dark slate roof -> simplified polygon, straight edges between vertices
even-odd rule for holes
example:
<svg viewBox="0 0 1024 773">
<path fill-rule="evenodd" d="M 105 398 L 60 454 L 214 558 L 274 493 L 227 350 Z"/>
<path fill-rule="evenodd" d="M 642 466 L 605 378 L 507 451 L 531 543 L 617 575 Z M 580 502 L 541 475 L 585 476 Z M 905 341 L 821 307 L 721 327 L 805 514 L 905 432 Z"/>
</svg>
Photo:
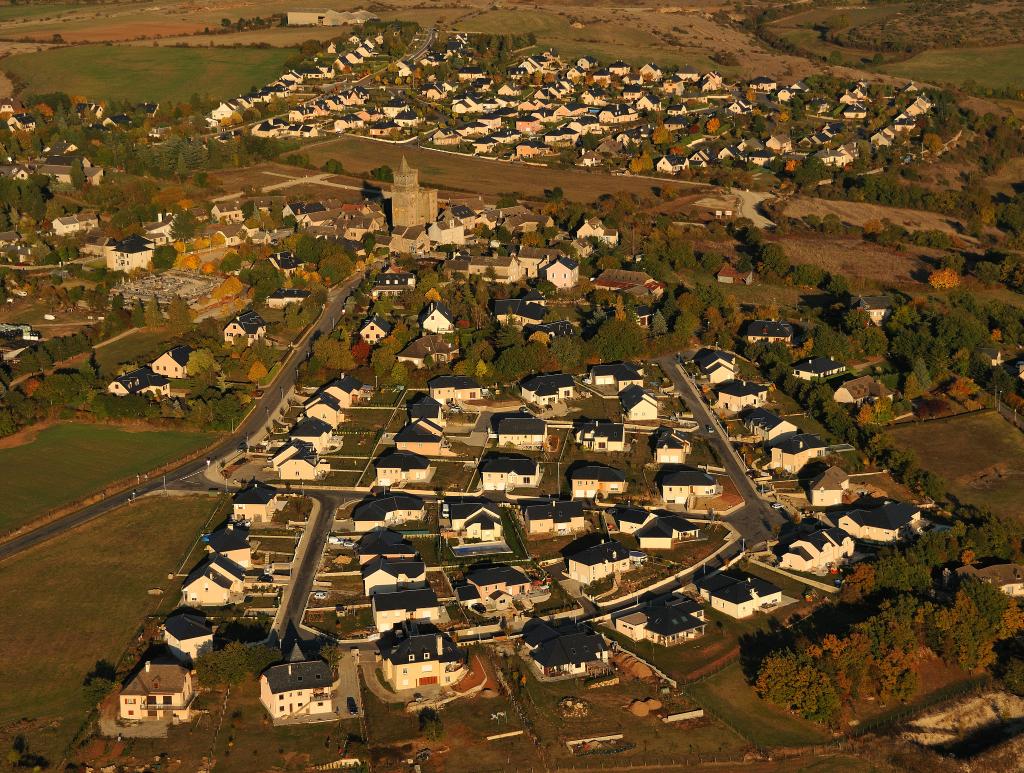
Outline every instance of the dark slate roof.
<svg viewBox="0 0 1024 773">
<path fill-rule="evenodd" d="M 423 508 L 423 499 L 409 494 L 400 493 L 379 497 L 365 501 L 355 508 L 352 515 L 353 521 L 383 521 L 389 514 L 398 510 L 417 510 Z"/>
<path fill-rule="evenodd" d="M 320 659 L 304 661 L 283 663 L 269 667 L 263 673 L 272 694 L 276 694 L 303 689 L 329 689 L 333 683 L 333 675 L 331 667 L 324 661 Z"/>
<path fill-rule="evenodd" d="M 540 644 L 531 654 L 534 660 L 542 666 L 549 668 L 563 667 L 573 664 L 581 664 L 598 660 L 606 648 L 603 638 L 598 634 L 582 629 L 573 632 L 561 633 L 554 638 Z"/>
<path fill-rule="evenodd" d="M 866 509 L 855 509 L 847 513 L 853 520 L 862 526 L 893 530 L 899 529 L 909 524 L 920 511 L 918 507 L 910 503 L 890 501 L 877 507 Z"/>
<path fill-rule="evenodd" d="M 744 414 L 743 419 L 745 425 L 751 428 L 758 428 L 768 432 L 786 421 L 774 413 L 763 408 L 754 408 Z"/>
<path fill-rule="evenodd" d="M 576 468 L 569 473 L 570 480 L 594 480 L 605 482 L 625 481 L 625 474 L 621 471 L 605 465 L 593 464 L 580 466 Z"/>
<path fill-rule="evenodd" d="M 270 299 L 276 299 L 280 300 L 289 299 L 304 299 L 310 296 L 311 292 L 307 290 L 298 288 L 278 288 L 267 297 Z"/>
<path fill-rule="evenodd" d="M 541 332 L 553 337 L 561 337 L 570 336 L 575 333 L 575 329 L 570 321 L 564 320 L 557 320 L 549 322 L 528 324 L 524 326 L 524 332 L 529 335 L 535 332 Z"/>
<path fill-rule="evenodd" d="M 377 611 L 413 610 L 440 606 L 435 592 L 430 588 L 424 588 L 381 593 L 374 594 L 372 598 L 373 609 Z"/>
<path fill-rule="evenodd" d="M 248 334 L 254 334 L 261 328 L 266 327 L 266 323 L 260 315 L 254 311 L 246 311 L 236 317 L 234 321 Z"/>
<path fill-rule="evenodd" d="M 446 388 L 463 389 L 478 389 L 479 385 L 474 379 L 465 376 L 451 375 L 436 376 L 428 382 L 429 389 L 442 389 Z"/>
<path fill-rule="evenodd" d="M 191 354 L 193 350 L 189 345 L 180 345 L 172 348 L 165 353 L 171 357 L 174 362 L 183 367 L 187 366 Z"/>
<path fill-rule="evenodd" d="M 506 474 L 513 473 L 520 475 L 536 475 L 538 465 L 536 460 L 524 457 L 502 456 L 492 456 L 484 459 L 481 464 L 481 471 Z"/>
<path fill-rule="evenodd" d="M 366 388 L 359 380 L 350 375 L 346 374 L 333 380 L 322 388 L 334 387 L 351 394 L 352 393 Z"/>
<path fill-rule="evenodd" d="M 818 435 L 810 433 L 802 433 L 783 439 L 774 446 L 782 452 L 788 454 L 793 454 L 801 452 L 808 449 L 818 449 L 827 447 L 825 443 Z"/>
<path fill-rule="evenodd" d="M 407 451 L 392 451 L 379 457 L 373 462 L 375 469 L 386 468 L 397 468 L 404 471 L 422 469 L 427 469 L 431 462 L 425 457 L 413 452 Z"/>
<path fill-rule="evenodd" d="M 736 397 L 753 396 L 767 392 L 767 387 L 763 385 L 752 382 L 740 380 L 730 380 L 719 384 L 716 388 L 718 393 L 722 393 Z"/>
<path fill-rule="evenodd" d="M 213 553 L 207 555 L 187 576 L 183 585 L 188 585 L 205 576 L 218 585 L 225 588 L 230 587 L 230 583 L 226 580 L 220 571 L 216 571 L 211 567 L 216 566 L 241 581 L 244 577 L 246 571 L 240 565 L 218 553 Z"/>
<path fill-rule="evenodd" d="M 546 424 L 542 419 L 526 416 L 512 416 L 510 417 L 504 417 L 499 420 L 497 430 L 499 434 L 514 435 L 542 435 L 546 433 Z"/>
<path fill-rule="evenodd" d="M 822 357 L 806 358 L 797 362 L 793 366 L 794 370 L 798 370 L 815 374 L 824 374 L 836 370 L 846 368 L 843 364 L 833 360 L 829 357 L 821 356 Z"/>
<path fill-rule="evenodd" d="M 793 327 L 790 323 L 782 321 L 766 320 L 754 320 L 749 323 L 746 329 L 746 336 L 767 337 L 783 337 L 788 338 L 793 336 Z"/>
<path fill-rule="evenodd" d="M 410 577 L 419 577 L 425 573 L 425 563 L 420 560 L 394 560 L 382 556 L 378 556 L 362 566 L 361 574 L 364 579 L 374 573 L 381 570 L 396 578 L 403 575 Z"/>
<path fill-rule="evenodd" d="M 551 517 L 554 523 L 568 523 L 573 517 L 583 516 L 583 506 L 581 502 L 574 500 L 546 500 L 542 502 L 536 502 L 523 505 L 523 513 L 526 518 L 537 519 Z"/>
<path fill-rule="evenodd" d="M 579 425 L 577 432 L 591 434 L 595 437 L 604 438 L 610 441 L 622 441 L 624 438 L 624 425 L 619 422 L 593 420 Z"/>
<path fill-rule="evenodd" d="M 306 417 L 299 420 L 292 428 L 290 432 L 290 436 L 300 438 L 319 437 L 325 434 L 330 434 L 332 430 L 331 426 L 319 418 L 313 417 Z"/>
<path fill-rule="evenodd" d="M 522 382 L 522 387 L 542 396 L 548 396 L 557 394 L 558 390 L 564 388 L 574 386 L 574 381 L 572 376 L 564 373 L 556 373 L 533 376 L 527 379 Z"/>
<path fill-rule="evenodd" d="M 626 547 L 616 540 L 610 539 L 606 541 L 585 549 L 568 557 L 573 561 L 589 566 L 600 564 L 607 561 L 611 562 L 623 560 L 629 556 L 629 552 Z"/>
<path fill-rule="evenodd" d="M 384 555 L 382 554 L 416 556 L 418 551 L 407 541 L 403 535 L 388 528 L 378 527 L 364 534 L 357 543 L 356 552 L 360 555 Z"/>
<path fill-rule="evenodd" d="M 445 633 L 438 630 L 432 626 L 421 626 L 413 625 L 408 627 L 408 631 L 400 629 L 385 633 L 378 642 L 378 647 L 382 657 L 395 665 L 428 662 L 432 660 L 444 663 L 458 662 L 463 659 L 464 655 L 455 642 Z"/>
<path fill-rule="evenodd" d="M 665 515 L 655 517 L 641 527 L 634 535 L 639 539 L 646 537 L 659 538 L 674 538 L 677 533 L 684 533 L 699 532 L 698 527 L 686 519 L 673 515 Z"/>
<path fill-rule="evenodd" d="M 180 641 L 185 641 L 212 635 L 212 630 L 204 616 L 190 613 L 179 613 L 167 618 L 164 624 L 165 630 L 174 638 Z"/>
<path fill-rule="evenodd" d="M 590 372 L 593 377 L 610 375 L 615 377 L 617 381 L 626 380 L 636 380 L 641 379 L 641 375 L 636 366 L 631 363 L 621 362 L 611 363 L 593 365 Z"/>
<path fill-rule="evenodd" d="M 658 606 L 649 608 L 646 612 L 647 619 L 646 624 L 647 630 L 659 635 L 668 636 L 680 634 L 705 625 L 705 621 L 699 619 L 684 610 L 670 606 Z"/>
<path fill-rule="evenodd" d="M 709 576 L 695 578 L 696 587 L 706 590 L 713 596 L 735 603 L 740 603 L 752 599 L 754 590 L 757 596 L 763 597 L 779 592 L 778 588 L 769 582 L 757 577 L 747 577 L 741 578 L 723 573 L 717 573 Z"/>
<path fill-rule="evenodd" d="M 490 565 L 488 566 L 479 566 L 472 568 L 466 573 L 466 580 L 475 585 L 488 585 L 502 583 L 513 585 L 526 584 L 530 583 L 529 577 L 520 570 L 514 567 L 503 565 Z"/>
<path fill-rule="evenodd" d="M 156 373 L 148 366 L 144 366 L 116 378 L 115 381 L 123 386 L 126 391 L 130 394 L 135 394 L 148 387 L 161 387 L 169 383 L 169 379 L 162 375 Z"/>
<path fill-rule="evenodd" d="M 434 419 L 443 415 L 443 410 L 441 405 L 438 401 L 426 394 L 421 393 L 407 403 L 407 410 L 410 418 L 419 418 Z"/>
<path fill-rule="evenodd" d="M 204 537 L 207 545 L 218 553 L 222 553 L 247 548 L 249 544 L 249 529 L 243 526 L 228 523 Z"/>
<path fill-rule="evenodd" d="M 665 472 L 661 478 L 662 485 L 689 486 L 700 486 L 711 485 L 715 483 L 715 479 L 707 473 L 696 468 L 686 467 Z"/>
<path fill-rule="evenodd" d="M 632 384 L 620 392 L 619 397 L 623 407 L 627 411 L 631 410 L 635 407 L 646 401 L 648 397 L 654 397 L 641 387 L 634 384 Z"/>
</svg>

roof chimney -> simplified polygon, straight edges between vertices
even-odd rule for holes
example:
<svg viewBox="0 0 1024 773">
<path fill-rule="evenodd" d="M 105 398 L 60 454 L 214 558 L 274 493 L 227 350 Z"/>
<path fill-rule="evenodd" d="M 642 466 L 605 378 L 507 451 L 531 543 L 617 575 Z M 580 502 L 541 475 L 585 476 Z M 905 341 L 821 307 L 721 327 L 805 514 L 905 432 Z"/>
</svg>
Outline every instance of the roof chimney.
<svg viewBox="0 0 1024 773">
<path fill-rule="evenodd" d="M 162 223 L 163 221 L 164 214 L 163 212 L 159 212 L 158 215 L 158 222 Z"/>
<path fill-rule="evenodd" d="M 151 669 L 151 661 L 147 660 L 145 663 L 145 670 L 148 674 L 149 673 Z"/>
<path fill-rule="evenodd" d="M 442 636 L 439 632 L 436 637 L 436 652 L 439 657 L 443 654 L 443 641 Z"/>
</svg>

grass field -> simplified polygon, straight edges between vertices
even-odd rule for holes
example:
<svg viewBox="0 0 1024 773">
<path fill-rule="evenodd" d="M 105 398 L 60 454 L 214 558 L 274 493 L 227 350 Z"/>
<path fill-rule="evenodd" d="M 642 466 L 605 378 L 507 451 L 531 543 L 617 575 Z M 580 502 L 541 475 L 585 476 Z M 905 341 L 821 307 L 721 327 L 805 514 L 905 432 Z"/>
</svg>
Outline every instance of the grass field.
<svg viewBox="0 0 1024 773">
<path fill-rule="evenodd" d="M 492 195 L 515 191 L 531 197 L 541 197 L 546 189 L 560 186 L 568 199 L 591 201 L 603 194 L 623 191 L 649 196 L 654 188 L 672 186 L 692 189 L 694 184 L 670 180 L 651 180 L 567 169 L 563 170 L 503 162 L 375 141 L 358 137 L 345 136 L 309 146 L 301 149 L 317 167 L 329 159 L 338 159 L 349 172 L 364 173 L 385 163 L 396 169 L 404 155 L 413 167 L 419 169 L 421 184 L 452 190 L 463 190 Z"/>
<path fill-rule="evenodd" d="M 131 431 L 113 426 L 85 424 L 59 424 L 42 430 L 30 442 L 17 446 L 0 448 L 0 469 L 5 470 L 0 482 L 0 500 L 5 504 L 0 511 L 0 533 L 4 533 L 28 522 L 63 504 L 80 499 L 101 489 L 109 483 L 147 471 L 205 445 L 213 438 L 213 434 L 172 431 Z"/>
<path fill-rule="evenodd" d="M 6 663 L 0 671 L 0 725 L 5 733 L 24 732 L 32 750 L 49 758 L 52 766 L 59 762 L 64 748 L 77 731 L 88 709 L 81 687 L 83 679 L 99 659 L 116 663 L 145 616 L 153 612 L 161 600 L 146 593 L 149 588 L 163 588 L 165 596 L 177 593 L 179 580 L 168 580 L 168 574 L 176 571 L 188 548 L 211 519 L 217 500 L 200 495 L 187 497 L 148 498 L 0 564 L 0 583 L 5 590 L 0 601 L 0 617 L 9 623 L 0 628 L 0 647 Z M 11 739 L 3 739 L 6 752 Z"/>
<path fill-rule="evenodd" d="M 918 464 L 944 478 L 951 493 L 967 502 L 989 507 L 995 512 L 1009 516 L 1019 517 L 1021 500 L 1024 495 L 1024 436 L 994 412 L 986 411 L 947 419 L 896 426 L 891 433 L 899 445 L 916 451 Z"/>
<path fill-rule="evenodd" d="M 23 84 L 25 91 L 32 93 L 59 91 L 92 99 L 124 99 L 136 102 L 185 102 L 195 93 L 215 98 L 227 98 L 272 80 L 281 74 L 284 62 L 294 51 L 286 48 L 179 48 L 87 45 L 60 48 L 29 54 L 14 55 L 3 60 L 0 66 Z"/>
<path fill-rule="evenodd" d="M 760 747 L 799 746 L 825 742 L 829 736 L 816 725 L 798 718 L 758 698 L 752 687 L 748 685 L 738 662 L 730 665 L 705 680 L 690 686 L 686 691 L 694 700 Z"/>
<path fill-rule="evenodd" d="M 137 362 L 141 365 L 143 360 L 150 361 L 173 345 L 173 336 L 165 327 L 148 329 L 136 329 L 124 337 L 95 349 L 95 358 L 103 373 L 113 373 L 118 366 L 127 363 Z"/>
<path fill-rule="evenodd" d="M 1024 45 L 1008 45 L 995 47 L 947 49 L 927 51 L 904 61 L 883 66 L 879 69 L 887 74 L 903 76 L 925 82 L 964 84 L 970 82 L 989 88 L 1011 88 L 1024 89 Z"/>
</svg>

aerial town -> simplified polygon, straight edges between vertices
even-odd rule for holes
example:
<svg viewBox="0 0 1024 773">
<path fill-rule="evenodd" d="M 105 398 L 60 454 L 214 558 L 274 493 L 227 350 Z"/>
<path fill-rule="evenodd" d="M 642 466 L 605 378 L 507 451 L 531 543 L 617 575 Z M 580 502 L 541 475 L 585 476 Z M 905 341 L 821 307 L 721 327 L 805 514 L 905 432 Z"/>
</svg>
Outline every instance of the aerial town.
<svg viewBox="0 0 1024 773">
<path fill-rule="evenodd" d="M 480 771 L 491 770 L 1024 771 L 1024 130 L 1024 65 L 1012 15 L 984 2 L 868 4 L 697 3 L 696 10 L 484 3 L 307 7 L 229 2 L 213 10 L 181 0 L 145 12 L 132 2 L 61 4 L 33 0 L 0 8 L 0 613 L 0 742 L 11 771 Z M 955 76 L 934 61 L 958 56 Z M 996 57 L 979 68 L 968 51 Z"/>
</svg>

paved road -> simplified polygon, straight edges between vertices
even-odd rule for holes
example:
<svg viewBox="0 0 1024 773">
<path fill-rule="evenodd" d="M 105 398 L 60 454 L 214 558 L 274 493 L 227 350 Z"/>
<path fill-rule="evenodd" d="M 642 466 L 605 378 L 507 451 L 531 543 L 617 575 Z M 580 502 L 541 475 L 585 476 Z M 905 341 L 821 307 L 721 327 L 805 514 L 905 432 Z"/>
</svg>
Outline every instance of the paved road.
<svg viewBox="0 0 1024 773">
<path fill-rule="evenodd" d="M 702 397 L 697 387 L 679 365 L 673 355 L 658 360 L 666 375 L 671 379 L 684 402 L 700 425 L 699 434 L 711 444 L 744 501 L 744 506 L 725 518 L 735 527 L 745 539 L 748 550 L 775 536 L 771 527 L 785 523 L 784 516 L 772 509 L 758 493 L 754 484 L 746 474 L 747 467 L 733 446 L 723 427 Z M 714 433 L 709 435 L 702 430 L 707 425 L 714 427 Z"/>
<path fill-rule="evenodd" d="M 312 340 L 316 337 L 330 332 L 340 318 L 347 299 L 362 280 L 365 273 L 360 272 L 332 291 L 319 318 L 299 340 L 294 343 L 283 361 L 280 371 L 239 426 L 211 451 L 207 459 L 202 458 L 182 465 L 163 476 L 158 476 L 143 482 L 133 490 L 139 496 L 161 489 L 165 484 L 205 489 L 209 485 L 203 474 L 208 465 L 235 451 L 241 442 L 258 437 L 272 415 L 277 414 L 283 396 L 295 387 L 298 367 L 309 355 Z M 33 546 L 66 532 L 131 501 L 133 491 L 127 491 L 57 519 L 0 545 L 0 562 Z"/>
</svg>

